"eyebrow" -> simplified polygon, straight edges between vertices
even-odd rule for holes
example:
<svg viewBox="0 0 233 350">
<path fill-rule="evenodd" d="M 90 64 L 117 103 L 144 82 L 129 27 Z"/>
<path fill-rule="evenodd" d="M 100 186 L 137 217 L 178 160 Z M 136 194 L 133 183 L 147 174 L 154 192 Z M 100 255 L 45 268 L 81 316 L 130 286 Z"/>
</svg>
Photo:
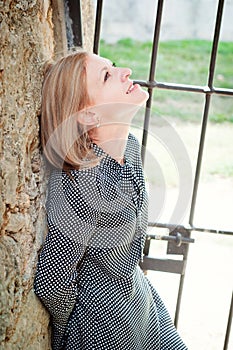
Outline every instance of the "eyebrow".
<svg viewBox="0 0 233 350">
<path fill-rule="evenodd" d="M 106 66 L 104 67 L 100 70 L 99 77 L 101 80 L 103 72 L 108 70 L 110 68 Z"/>
<path fill-rule="evenodd" d="M 104 66 L 100 71 L 100 79 L 101 77 L 101 76 L 103 72 L 108 70 L 109 68 L 109 66 Z M 108 65 L 113 66 L 113 63 L 109 60 L 105 60 L 110 64 Z"/>
<path fill-rule="evenodd" d="M 107 66 L 105 66 L 99 71 L 102 72 L 109 69 L 109 67 Z"/>
</svg>

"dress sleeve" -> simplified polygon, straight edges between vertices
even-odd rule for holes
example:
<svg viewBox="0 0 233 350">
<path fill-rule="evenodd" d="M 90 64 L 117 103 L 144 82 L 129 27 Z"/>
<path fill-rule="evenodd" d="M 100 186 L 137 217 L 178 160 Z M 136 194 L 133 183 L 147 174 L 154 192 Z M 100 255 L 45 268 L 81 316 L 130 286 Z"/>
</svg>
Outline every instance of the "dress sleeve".
<svg viewBox="0 0 233 350">
<path fill-rule="evenodd" d="M 84 256 L 86 247 L 95 230 L 96 224 L 100 214 L 101 202 L 98 177 L 94 173 L 90 173 L 81 172 L 72 177 L 63 173 L 53 175 L 50 184 L 50 191 L 47 203 L 47 208 L 48 233 L 38 260 L 37 268 L 34 285 L 34 291 L 48 310 L 52 318 L 54 327 L 56 328 L 56 334 L 62 337 L 70 314 L 75 304 L 77 295 L 77 284 L 78 268 Z"/>
</svg>

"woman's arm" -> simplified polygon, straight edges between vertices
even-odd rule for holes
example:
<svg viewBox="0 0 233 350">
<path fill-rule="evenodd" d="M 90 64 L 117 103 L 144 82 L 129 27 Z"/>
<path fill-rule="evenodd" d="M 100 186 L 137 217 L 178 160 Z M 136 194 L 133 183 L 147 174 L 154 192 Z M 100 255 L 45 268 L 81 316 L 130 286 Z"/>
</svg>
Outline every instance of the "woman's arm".
<svg viewBox="0 0 233 350">
<path fill-rule="evenodd" d="M 61 325 L 65 325 L 74 306 L 77 294 L 77 266 L 81 260 L 84 254 L 85 248 L 78 240 L 71 239 L 68 235 L 62 233 L 55 227 L 50 226 L 50 230 L 47 236 L 41 253 L 39 257 L 34 285 L 34 289 L 36 294 L 41 300 L 48 310 L 53 318 L 53 321 Z"/>
<path fill-rule="evenodd" d="M 37 268 L 34 285 L 35 292 L 47 309 L 52 317 L 57 336 L 62 338 L 68 320 L 76 301 L 78 290 L 77 280 L 78 274 L 78 268 L 84 256 L 86 247 L 90 238 L 94 234 L 97 220 L 100 214 L 101 201 L 97 184 L 97 177 L 92 175 L 88 176 L 84 173 L 72 180 L 69 176 L 63 173 L 60 177 L 56 177 L 52 180 L 53 194 L 49 196 L 49 203 L 47 216 L 49 232 L 48 233 L 38 260 Z M 54 181 L 58 183 L 54 187 Z"/>
</svg>

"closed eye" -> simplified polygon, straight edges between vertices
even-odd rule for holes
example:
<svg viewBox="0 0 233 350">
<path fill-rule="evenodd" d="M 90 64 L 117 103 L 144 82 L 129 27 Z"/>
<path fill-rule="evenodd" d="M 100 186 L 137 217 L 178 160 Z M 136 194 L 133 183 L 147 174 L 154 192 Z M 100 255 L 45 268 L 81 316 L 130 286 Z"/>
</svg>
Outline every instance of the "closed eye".
<svg viewBox="0 0 233 350">
<path fill-rule="evenodd" d="M 111 75 L 109 72 L 110 71 L 106 71 L 104 78 L 104 82 L 106 82 Z M 112 67 L 116 67 L 116 65 L 113 61 L 112 66 Z"/>
<path fill-rule="evenodd" d="M 104 82 L 106 82 L 110 76 L 109 72 L 107 71 L 105 74 L 104 78 Z"/>
</svg>

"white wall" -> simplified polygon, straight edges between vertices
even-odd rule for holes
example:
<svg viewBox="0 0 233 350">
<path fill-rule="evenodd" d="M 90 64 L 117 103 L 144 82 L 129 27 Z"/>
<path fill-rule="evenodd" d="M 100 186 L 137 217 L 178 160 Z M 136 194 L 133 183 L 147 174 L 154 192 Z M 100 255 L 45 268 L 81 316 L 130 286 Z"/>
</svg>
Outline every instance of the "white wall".
<svg viewBox="0 0 233 350">
<path fill-rule="evenodd" d="M 103 20 L 101 34 L 101 38 L 108 42 L 113 43 L 120 39 L 129 37 L 137 40 L 144 41 L 152 40 L 157 7 L 157 0 L 103 0 Z M 217 11 L 218 0 L 164 0 L 164 8 L 160 39 L 163 41 L 177 39 L 201 39 L 212 40 L 213 36 L 215 19 Z M 226 0 L 223 15 L 223 23 L 221 33 L 221 40 L 226 41 L 233 41 L 233 0 Z"/>
</svg>

